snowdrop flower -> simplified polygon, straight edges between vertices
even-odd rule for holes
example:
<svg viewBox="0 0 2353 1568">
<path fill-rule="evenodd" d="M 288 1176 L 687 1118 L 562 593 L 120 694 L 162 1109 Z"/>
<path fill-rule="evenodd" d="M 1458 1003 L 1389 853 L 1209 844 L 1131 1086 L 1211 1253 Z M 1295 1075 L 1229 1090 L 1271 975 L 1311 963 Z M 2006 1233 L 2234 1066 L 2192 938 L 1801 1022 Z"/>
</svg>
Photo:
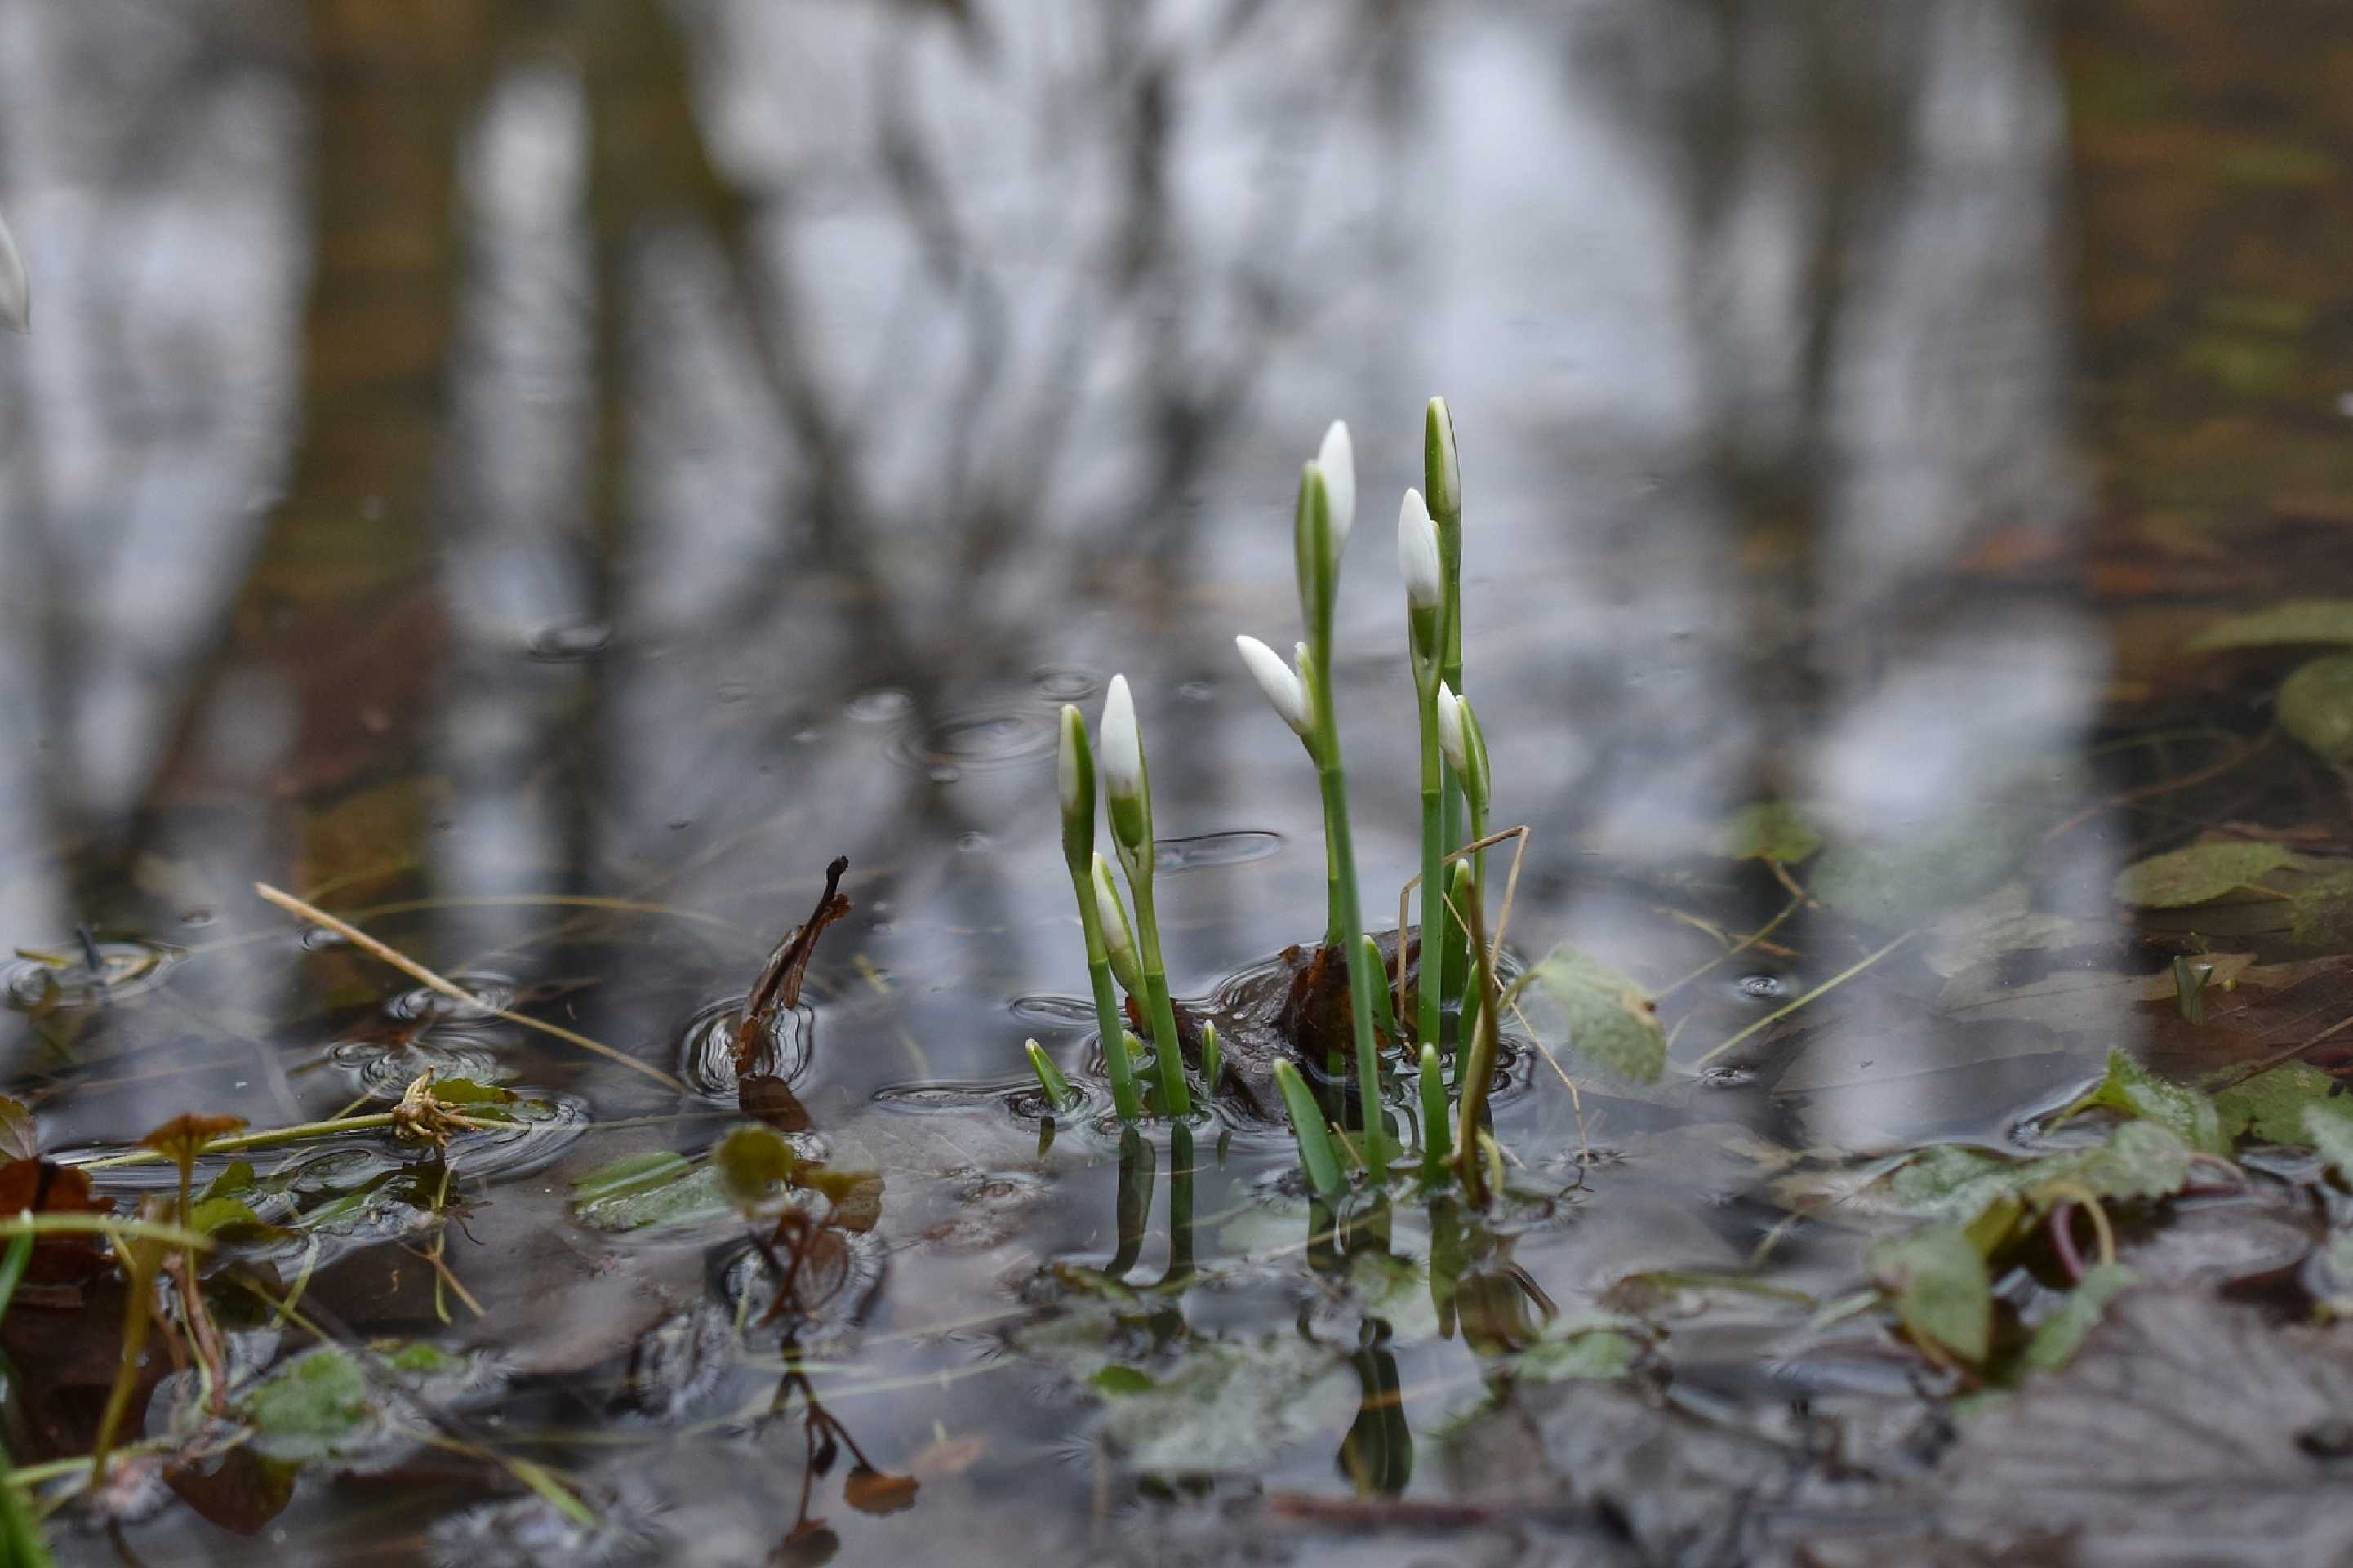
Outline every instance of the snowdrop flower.
<svg viewBox="0 0 2353 1568">
<path fill-rule="evenodd" d="M 1315 461 L 1323 475 L 1329 505 L 1332 558 L 1335 563 L 1344 550 L 1355 519 L 1356 490 L 1352 443 L 1345 421 L 1335 420 L 1324 434 Z"/>
<path fill-rule="evenodd" d="M 28 275 L 4 219 L 0 219 L 0 323 L 18 333 L 28 332 L 30 321 L 30 289 Z"/>
<path fill-rule="evenodd" d="M 1444 574 L 1438 533 L 1419 490 L 1407 489 L 1398 514 L 1398 549 L 1400 571 L 1405 582 L 1409 608 L 1416 610 L 1439 610 L 1444 603 Z"/>
<path fill-rule="evenodd" d="M 1255 681 L 1286 724 L 1303 740 L 1312 737 L 1314 722 L 1312 700 L 1299 675 L 1263 642 L 1247 636 L 1237 636 L 1236 646 Z"/>
</svg>

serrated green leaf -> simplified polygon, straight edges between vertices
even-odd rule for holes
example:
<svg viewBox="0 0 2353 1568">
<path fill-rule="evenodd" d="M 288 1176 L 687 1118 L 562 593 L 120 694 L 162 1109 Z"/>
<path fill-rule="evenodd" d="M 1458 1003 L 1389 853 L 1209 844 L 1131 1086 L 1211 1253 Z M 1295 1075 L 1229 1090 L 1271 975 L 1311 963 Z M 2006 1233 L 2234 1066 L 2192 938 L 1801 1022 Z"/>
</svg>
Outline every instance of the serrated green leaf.
<svg viewBox="0 0 2353 1568">
<path fill-rule="evenodd" d="M 2030 1372 L 2053 1372 L 2072 1358 L 2086 1336 L 2097 1325 L 2110 1300 L 2137 1279 L 2132 1269 L 2108 1263 L 2092 1268 L 2052 1311 L 2035 1328 L 2021 1357 L 2021 1367 Z"/>
<path fill-rule="evenodd" d="M 2233 617 L 2203 629 L 2186 645 L 2190 651 L 2215 651 L 2253 647 L 2338 644 L 2353 646 L 2353 599 L 2313 599 L 2286 602 L 2258 612 Z"/>
<path fill-rule="evenodd" d="M 2062 1119 L 2094 1106 L 2168 1127 L 2193 1150 L 2227 1156 L 2232 1142 L 2222 1131 L 2220 1115 L 2213 1102 L 2201 1091 L 2156 1078 L 2121 1051 L 2111 1050 L 2103 1081 L 2068 1108 Z"/>
<path fill-rule="evenodd" d="M 269 1373 L 248 1391 L 239 1402 L 238 1411 L 254 1430 L 256 1445 L 272 1457 L 290 1458 L 324 1458 L 356 1446 L 371 1424 L 372 1411 L 367 1378 L 353 1354 L 339 1346 L 328 1345 L 301 1355 Z"/>
<path fill-rule="evenodd" d="M 2284 846 L 2262 841 L 2217 840 L 2192 845 L 2137 862 L 2117 874 L 2111 891 L 2117 901 L 2140 908 L 2182 908 L 2209 902 L 2232 892 L 2288 864 L 2293 856 Z"/>
<path fill-rule="evenodd" d="M 2353 655 L 2337 655 L 2318 658 L 2301 667 L 2284 681 L 2277 694 L 2275 710 L 2282 729 L 2323 760 L 2336 766 L 2353 765 Z"/>
<path fill-rule="evenodd" d="M 1919 1343 L 1947 1352 L 1968 1363 L 1982 1362 L 1990 1346 L 1992 1318 L 1989 1275 L 1984 1259 L 1958 1226 L 1933 1226 L 1876 1244 L 1869 1256 L 1870 1273 L 1887 1293 L 1907 1332 Z"/>
<path fill-rule="evenodd" d="M 1528 983 L 1564 1014 L 1567 1045 L 1605 1070 L 1635 1082 L 1655 1082 L 1665 1063 L 1665 1037 L 1656 1016 L 1655 1002 L 1632 980 L 1613 966 L 1565 947 L 1556 949 L 1532 970 Z"/>
<path fill-rule="evenodd" d="M 2226 1137 L 2251 1136 L 2262 1142 L 2296 1146 L 2307 1143 L 2303 1114 L 2307 1105 L 2330 1095 L 2337 1080 L 2306 1062 L 2289 1062 L 2215 1095 L 2213 1100 Z"/>
<path fill-rule="evenodd" d="M 1725 821 L 1717 835 L 1719 853 L 1730 858 L 1775 861 L 1793 865 L 1806 860 L 1820 849 L 1823 840 L 1820 832 L 1798 806 L 1787 802 L 1768 800 L 1752 803 L 1737 809 Z"/>
</svg>

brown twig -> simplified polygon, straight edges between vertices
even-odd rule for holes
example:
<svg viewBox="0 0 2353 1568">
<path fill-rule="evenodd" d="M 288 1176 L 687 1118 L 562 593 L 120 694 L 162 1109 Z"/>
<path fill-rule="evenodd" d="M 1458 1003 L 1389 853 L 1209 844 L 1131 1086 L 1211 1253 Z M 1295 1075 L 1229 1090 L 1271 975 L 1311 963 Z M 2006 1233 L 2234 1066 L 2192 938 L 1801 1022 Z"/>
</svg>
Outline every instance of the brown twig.
<svg viewBox="0 0 2353 1568">
<path fill-rule="evenodd" d="M 827 867 L 825 889 L 810 916 L 774 950 L 746 998 L 744 1018 L 738 1028 L 734 1054 L 737 1073 L 747 1073 L 757 1057 L 760 1036 L 776 1012 L 797 1007 L 806 973 L 823 929 L 849 913 L 851 902 L 837 891 L 849 865 L 847 856 L 838 857 Z"/>
</svg>

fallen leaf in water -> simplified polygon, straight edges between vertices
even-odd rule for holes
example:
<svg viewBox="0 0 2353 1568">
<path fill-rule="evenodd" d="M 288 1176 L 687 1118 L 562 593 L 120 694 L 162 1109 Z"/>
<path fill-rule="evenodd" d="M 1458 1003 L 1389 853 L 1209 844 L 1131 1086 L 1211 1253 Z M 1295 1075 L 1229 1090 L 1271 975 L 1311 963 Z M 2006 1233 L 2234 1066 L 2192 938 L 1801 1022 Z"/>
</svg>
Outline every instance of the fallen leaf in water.
<svg viewBox="0 0 2353 1568">
<path fill-rule="evenodd" d="M 21 1213 L 111 1215 L 116 1208 L 113 1199 L 94 1194 L 90 1177 L 82 1171 L 36 1159 L 18 1158 L 0 1166 L 0 1215 L 15 1215 Z M 54 1234 L 40 1237 L 30 1257 L 26 1278 L 50 1284 L 79 1284 L 88 1279 L 105 1264 L 102 1239 L 96 1235 Z"/>
</svg>

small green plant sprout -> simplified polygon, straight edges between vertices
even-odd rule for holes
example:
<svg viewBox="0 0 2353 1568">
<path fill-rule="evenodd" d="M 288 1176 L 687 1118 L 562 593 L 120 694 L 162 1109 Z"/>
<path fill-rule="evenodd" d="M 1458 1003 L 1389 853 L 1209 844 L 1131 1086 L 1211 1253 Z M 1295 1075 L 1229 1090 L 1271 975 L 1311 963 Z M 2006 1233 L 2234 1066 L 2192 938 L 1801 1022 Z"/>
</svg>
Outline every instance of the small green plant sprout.
<svg viewBox="0 0 2353 1568">
<path fill-rule="evenodd" d="M 1082 1102 L 1082 1098 L 1072 1088 L 1036 1038 L 1032 1037 L 1025 1041 L 1025 1052 L 1050 1110 L 1059 1112 L 1073 1110 Z"/>
<path fill-rule="evenodd" d="M 1102 723 L 1101 780 L 1116 852 L 1124 868 L 1135 911 L 1144 1008 L 1155 1050 L 1165 1113 L 1176 1119 L 1190 1115 L 1190 1103 L 1181 1048 L 1167 987 L 1154 895 L 1155 850 L 1148 773 L 1133 699 L 1124 674 L 1113 675 L 1106 694 Z"/>
<path fill-rule="evenodd" d="M 1058 780 L 1064 856 L 1079 910 L 1102 1047 L 1112 1083 L 1115 1111 L 1123 1120 L 1134 1121 L 1143 1113 L 1113 985 L 1114 934 L 1133 973 L 1132 947 L 1124 917 L 1110 887 L 1107 866 L 1094 849 L 1096 779 L 1093 756 L 1082 714 L 1075 705 L 1065 704 L 1060 711 Z M 1104 919 L 1106 902 L 1116 921 Z"/>
<path fill-rule="evenodd" d="M 0 218 L 0 324 L 21 335 L 29 331 L 31 304 L 29 277 L 5 220 Z"/>
<path fill-rule="evenodd" d="M 1325 1199 L 1335 1198 L 1343 1189 L 1342 1168 L 1319 1106 L 1296 1068 L 1288 1061 L 1277 1061 L 1272 1070 L 1291 1120 L 1303 1170 L 1315 1194 Z"/>
<path fill-rule="evenodd" d="M 1421 1045 L 1419 1070 L 1419 1089 L 1423 1121 L 1423 1173 L 1426 1181 L 1433 1184 L 1444 1182 L 1451 1151 L 1448 1120 L 1448 1105 L 1440 1057 L 1435 1044 L 1427 1042 Z"/>
<path fill-rule="evenodd" d="M 1419 703 L 1421 822 L 1420 926 L 1425 982 L 1418 987 L 1417 1037 L 1426 1045 L 1440 1041 L 1442 1017 L 1440 976 L 1445 933 L 1443 864 L 1446 853 L 1439 709 L 1445 641 L 1445 571 L 1438 532 L 1419 491 L 1409 489 L 1401 501 L 1398 525 L 1398 563 L 1406 591 L 1410 661 Z M 1404 964 L 1402 932 L 1398 963 Z"/>
<path fill-rule="evenodd" d="M 1205 1091 L 1213 1100 L 1217 1093 L 1221 1071 L 1221 1043 L 1215 1023 L 1205 1022 L 1202 1028 L 1201 1055 Z"/>
</svg>

